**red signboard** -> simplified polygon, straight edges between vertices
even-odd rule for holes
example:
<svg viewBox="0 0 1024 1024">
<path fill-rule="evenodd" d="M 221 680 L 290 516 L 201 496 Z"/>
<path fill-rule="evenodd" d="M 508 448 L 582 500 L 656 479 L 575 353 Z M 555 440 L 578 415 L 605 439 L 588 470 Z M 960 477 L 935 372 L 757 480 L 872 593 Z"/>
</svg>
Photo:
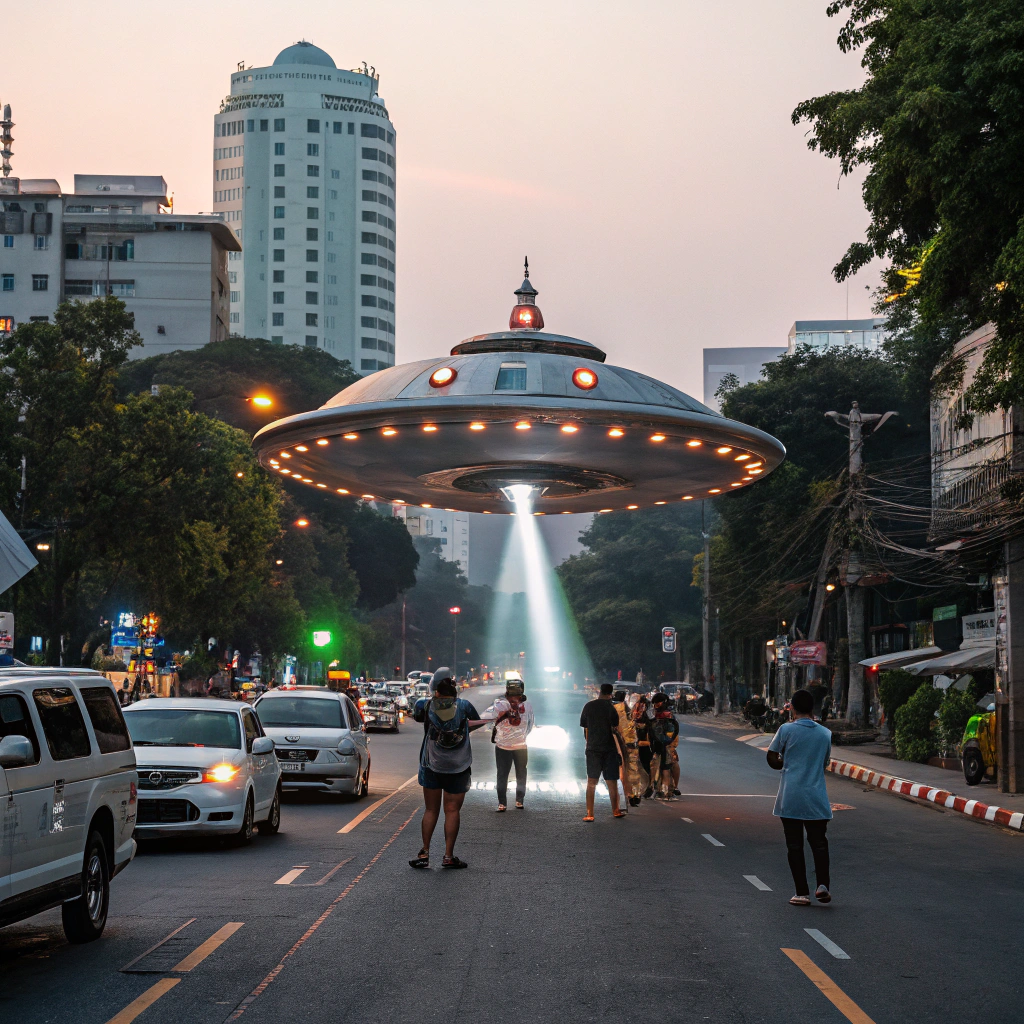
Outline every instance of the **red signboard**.
<svg viewBox="0 0 1024 1024">
<path fill-rule="evenodd" d="M 818 665 L 823 666 L 827 664 L 827 652 L 826 643 L 819 641 L 794 641 L 789 645 L 790 663 L 797 665 Z"/>
</svg>

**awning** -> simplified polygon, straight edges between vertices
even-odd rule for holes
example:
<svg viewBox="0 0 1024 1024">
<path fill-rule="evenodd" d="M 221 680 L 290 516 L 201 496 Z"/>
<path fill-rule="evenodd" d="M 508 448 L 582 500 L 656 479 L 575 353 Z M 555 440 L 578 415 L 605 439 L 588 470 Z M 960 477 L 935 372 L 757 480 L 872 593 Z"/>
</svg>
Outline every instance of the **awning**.
<svg viewBox="0 0 1024 1024">
<path fill-rule="evenodd" d="M 961 674 L 972 670 L 994 668 L 996 663 L 996 651 L 994 642 L 989 646 L 967 648 L 948 653 L 938 657 L 904 666 L 907 671 L 916 675 Z"/>
<path fill-rule="evenodd" d="M 858 663 L 864 667 L 884 669 L 900 667 L 912 662 L 918 662 L 942 654 L 942 649 L 936 646 L 927 647 L 892 653 L 862 660 Z"/>
<path fill-rule="evenodd" d="M 0 512 L 0 595 L 12 586 L 38 564 L 36 559 L 6 518 Z"/>
</svg>

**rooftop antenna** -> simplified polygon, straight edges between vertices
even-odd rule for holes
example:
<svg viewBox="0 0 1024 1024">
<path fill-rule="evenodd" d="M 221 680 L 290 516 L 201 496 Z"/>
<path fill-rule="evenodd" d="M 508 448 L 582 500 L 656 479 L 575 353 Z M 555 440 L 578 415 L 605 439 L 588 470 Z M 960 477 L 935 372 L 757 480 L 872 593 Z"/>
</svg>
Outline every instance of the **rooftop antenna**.
<svg viewBox="0 0 1024 1024">
<path fill-rule="evenodd" d="M 5 104 L 3 108 L 3 118 L 0 122 L 0 156 L 2 160 L 2 167 L 3 177 L 7 178 L 11 176 L 12 167 L 10 161 L 13 154 L 11 147 L 14 140 L 11 130 L 14 126 L 10 104 Z"/>
<path fill-rule="evenodd" d="M 524 274 L 525 278 L 529 279 L 529 274 L 528 257 L 524 257 Z"/>
</svg>

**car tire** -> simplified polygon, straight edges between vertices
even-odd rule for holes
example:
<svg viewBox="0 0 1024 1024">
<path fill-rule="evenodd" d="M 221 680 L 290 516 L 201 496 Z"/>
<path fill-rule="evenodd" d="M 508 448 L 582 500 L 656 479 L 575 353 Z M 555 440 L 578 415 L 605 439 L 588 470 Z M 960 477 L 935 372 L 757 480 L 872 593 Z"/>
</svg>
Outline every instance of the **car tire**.
<svg viewBox="0 0 1024 1024">
<path fill-rule="evenodd" d="M 368 764 L 364 772 L 360 774 L 360 779 L 354 797 L 357 800 L 361 800 L 367 796 L 369 788 L 370 765 Z"/>
<path fill-rule="evenodd" d="M 79 944 L 92 941 L 100 937 L 105 927 L 109 903 L 110 880 L 108 854 L 101 835 L 98 831 L 94 830 L 89 833 L 84 856 L 82 876 L 82 893 L 77 899 L 62 904 L 62 921 L 64 933 L 70 943 Z"/>
<path fill-rule="evenodd" d="M 254 828 L 254 810 L 253 799 L 251 791 L 247 797 L 242 825 L 236 834 L 232 837 L 234 845 L 241 846 L 249 844 L 253 838 Z"/>
<path fill-rule="evenodd" d="M 268 815 L 267 819 L 258 823 L 256 827 L 261 836 L 274 835 L 278 833 L 280 828 L 280 814 L 281 792 L 280 786 L 277 787 Z"/>
<path fill-rule="evenodd" d="M 979 748 L 967 748 L 963 753 L 962 763 L 966 783 L 970 786 L 979 785 L 986 775 L 986 768 L 983 756 Z"/>
</svg>

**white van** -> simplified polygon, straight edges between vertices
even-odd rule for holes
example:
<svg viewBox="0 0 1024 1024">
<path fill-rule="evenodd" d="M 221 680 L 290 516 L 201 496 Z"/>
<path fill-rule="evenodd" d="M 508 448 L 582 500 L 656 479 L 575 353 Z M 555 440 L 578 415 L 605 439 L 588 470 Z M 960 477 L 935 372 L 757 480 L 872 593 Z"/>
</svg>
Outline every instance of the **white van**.
<svg viewBox="0 0 1024 1024">
<path fill-rule="evenodd" d="M 60 905 L 65 933 L 70 942 L 87 942 L 99 937 L 106 923 L 110 879 L 130 863 L 137 848 L 132 837 L 137 813 L 137 779 L 135 755 L 114 688 L 101 674 L 88 670 L 16 667 L 0 669 L 0 806 L 5 807 L 0 832 L 0 926 L 19 921 Z"/>
</svg>

